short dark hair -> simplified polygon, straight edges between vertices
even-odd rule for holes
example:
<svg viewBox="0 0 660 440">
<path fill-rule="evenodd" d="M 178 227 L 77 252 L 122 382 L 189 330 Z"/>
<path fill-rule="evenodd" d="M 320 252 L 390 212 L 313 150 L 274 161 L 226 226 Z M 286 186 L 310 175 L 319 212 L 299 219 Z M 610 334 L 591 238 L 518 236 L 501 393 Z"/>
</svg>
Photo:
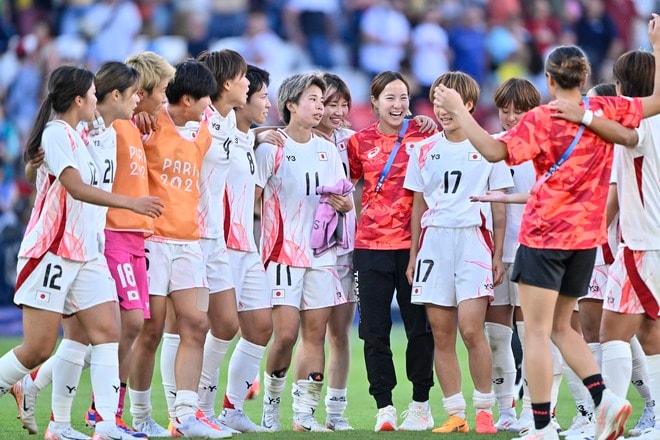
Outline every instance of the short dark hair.
<svg viewBox="0 0 660 440">
<path fill-rule="evenodd" d="M 513 104 L 515 110 L 526 112 L 540 105 L 541 101 L 541 96 L 538 90 L 529 80 L 522 78 L 510 78 L 500 85 L 496 90 L 494 94 L 494 101 L 497 108 L 500 109 L 507 107 L 509 104 Z"/>
<path fill-rule="evenodd" d="M 194 59 L 190 58 L 175 66 L 175 75 L 169 83 L 166 90 L 166 95 L 170 104 L 177 104 L 184 95 L 189 95 L 198 100 L 204 97 L 211 96 L 217 92 L 217 83 L 212 73 L 206 65 Z"/>
<path fill-rule="evenodd" d="M 256 66 L 252 65 L 248 65 L 247 70 L 246 76 L 250 83 L 248 88 L 247 99 L 249 100 L 251 96 L 261 90 L 263 86 L 269 87 L 270 81 L 270 76 L 269 72 Z"/>
</svg>

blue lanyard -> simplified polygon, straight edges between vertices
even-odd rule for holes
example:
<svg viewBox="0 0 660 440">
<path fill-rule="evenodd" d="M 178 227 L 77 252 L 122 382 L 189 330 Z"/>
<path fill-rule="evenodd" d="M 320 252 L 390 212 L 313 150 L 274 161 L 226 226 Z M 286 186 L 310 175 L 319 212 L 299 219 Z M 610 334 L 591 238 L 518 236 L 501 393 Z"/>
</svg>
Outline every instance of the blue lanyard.
<svg viewBox="0 0 660 440">
<path fill-rule="evenodd" d="M 402 127 L 388 159 L 382 171 L 378 181 L 376 185 L 372 199 L 373 200 L 380 190 L 391 168 L 393 162 L 397 154 L 402 142 L 406 132 L 409 124 L 409 120 L 405 119 Z"/>
<path fill-rule="evenodd" d="M 585 129 L 585 125 L 580 124 L 578 131 L 575 137 L 567 149 L 557 161 L 557 162 L 550 167 L 541 178 L 539 178 L 533 187 L 531 193 L 536 193 L 539 187 L 553 175 L 558 169 L 569 157 L 572 153 L 575 147 L 579 141 Z M 589 98 L 585 96 L 583 100 L 585 107 L 585 111 L 589 110 Z"/>
</svg>

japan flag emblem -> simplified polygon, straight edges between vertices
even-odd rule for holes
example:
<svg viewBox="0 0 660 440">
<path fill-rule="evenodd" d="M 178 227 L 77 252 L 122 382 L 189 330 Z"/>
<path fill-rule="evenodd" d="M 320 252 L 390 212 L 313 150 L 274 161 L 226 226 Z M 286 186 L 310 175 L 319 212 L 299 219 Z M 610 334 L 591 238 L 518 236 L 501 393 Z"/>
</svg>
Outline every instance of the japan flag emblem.
<svg viewBox="0 0 660 440">
<path fill-rule="evenodd" d="M 327 153 L 325 152 L 319 152 L 318 155 L 320 161 L 327 161 L 328 159 Z"/>
<path fill-rule="evenodd" d="M 273 289 L 272 292 L 272 299 L 284 299 L 285 297 L 285 290 L 283 289 Z"/>
<path fill-rule="evenodd" d="M 468 160 L 471 161 L 479 161 L 483 158 L 482 157 L 479 153 L 474 152 L 470 152 L 469 154 L 468 152 Z"/>
</svg>

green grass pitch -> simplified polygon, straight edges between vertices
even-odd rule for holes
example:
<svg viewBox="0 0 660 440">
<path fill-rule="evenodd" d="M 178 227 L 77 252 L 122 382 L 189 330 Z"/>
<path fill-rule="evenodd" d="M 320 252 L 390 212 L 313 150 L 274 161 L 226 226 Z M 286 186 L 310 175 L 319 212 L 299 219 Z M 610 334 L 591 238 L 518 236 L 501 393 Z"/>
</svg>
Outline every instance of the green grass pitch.
<svg viewBox="0 0 660 440">
<path fill-rule="evenodd" d="M 288 440 L 292 437 L 311 439 L 344 436 L 357 440 L 365 438 L 375 439 L 384 436 L 388 439 L 438 438 L 441 434 L 411 432 L 373 433 L 376 411 L 375 402 L 368 393 L 368 385 L 362 351 L 362 343 L 357 337 L 355 328 L 352 337 L 352 356 L 348 390 L 348 408 L 346 414 L 356 431 L 337 433 L 295 433 L 290 431 L 291 409 L 290 385 L 284 392 L 281 406 L 283 433 L 241 434 L 240 439 L 265 438 L 273 440 Z M 48 386 L 39 396 L 37 408 L 37 420 L 39 427 L 39 433 L 31 437 L 16 418 L 16 408 L 13 398 L 9 395 L 2 397 L 0 405 L 0 439 L 41 439 L 49 419 L 51 394 Z M 405 337 L 402 327 L 394 327 L 392 334 L 392 345 L 397 371 L 398 384 L 394 393 L 394 403 L 399 413 L 406 409 L 411 397 L 411 387 L 405 376 Z M 89 404 L 91 389 L 88 372 L 84 371 L 75 401 L 72 414 L 72 422 L 75 428 L 90 435 L 91 431 L 84 426 L 83 418 Z M 153 381 L 152 398 L 154 417 L 159 423 L 167 425 L 167 412 L 161 384 L 157 358 L 155 376 Z M 557 415 L 562 427 L 568 427 L 575 412 L 575 407 L 564 381 L 560 393 Z M 472 394 L 472 386 L 467 371 L 467 355 L 463 345 L 459 342 L 458 348 L 463 370 L 463 391 L 468 403 L 468 419 L 474 428 L 474 412 L 470 410 L 470 401 Z M 441 394 L 437 381 L 431 394 L 430 403 L 437 427 L 447 418 L 442 406 Z M 643 403 L 635 390 L 631 389 L 629 396 L 634 408 L 627 427 L 632 427 L 643 409 Z M 257 423 L 261 416 L 261 394 L 254 400 L 246 401 L 244 411 Z M 4 353 L 21 342 L 14 338 L 0 338 L 0 353 Z M 447 438 L 470 440 L 485 437 L 471 432 L 467 433 L 443 434 Z M 226 375 L 226 367 L 229 355 L 225 359 L 221 374 L 219 396 L 224 395 L 223 379 Z M 319 421 L 325 421 L 325 410 L 322 402 L 316 415 Z M 515 433 L 499 433 L 494 436 L 501 439 L 517 437 Z M 126 421 L 130 423 L 129 404 L 127 398 L 125 416 Z M 222 403 L 219 399 L 216 408 Z"/>
</svg>

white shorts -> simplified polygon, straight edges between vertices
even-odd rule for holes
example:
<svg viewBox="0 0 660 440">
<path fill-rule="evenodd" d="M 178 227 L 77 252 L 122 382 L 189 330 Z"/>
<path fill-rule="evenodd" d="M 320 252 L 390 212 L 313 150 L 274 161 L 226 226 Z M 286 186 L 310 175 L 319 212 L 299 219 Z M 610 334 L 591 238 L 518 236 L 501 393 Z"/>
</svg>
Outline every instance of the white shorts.
<svg viewBox="0 0 660 440">
<path fill-rule="evenodd" d="M 172 292 L 186 289 L 208 287 L 203 254 L 199 241 L 182 243 L 168 243 L 145 240 L 145 249 L 148 261 L 147 270 L 149 281 L 149 294 L 157 296 L 167 296 Z"/>
<path fill-rule="evenodd" d="M 206 264 L 206 272 L 209 290 L 211 294 L 225 291 L 234 288 L 234 279 L 227 249 L 224 239 L 201 239 L 200 241 Z"/>
<path fill-rule="evenodd" d="M 511 281 L 511 276 L 513 268 L 513 263 L 504 263 L 505 273 L 503 281 L 500 285 L 494 287 L 494 298 L 490 305 L 494 306 L 504 306 L 502 305 L 520 306 L 517 283 Z"/>
<path fill-rule="evenodd" d="M 606 310 L 626 314 L 641 314 L 645 313 L 643 305 L 633 287 L 628 276 L 624 262 L 623 252 L 625 246 L 620 246 L 615 259 L 614 263 L 610 266 L 608 274 L 608 280 L 603 307 Z M 653 295 L 657 303 L 660 303 L 660 262 L 660 251 L 633 251 L 635 264 L 642 279 Z"/>
<path fill-rule="evenodd" d="M 17 266 L 18 279 L 16 292 L 14 296 L 14 304 L 70 315 L 106 302 L 118 301 L 115 283 L 109 271 L 105 257 L 101 255 L 96 259 L 86 262 L 80 262 L 69 260 L 47 251 L 42 259 L 19 258 Z"/>
<path fill-rule="evenodd" d="M 355 287 L 354 273 L 352 261 L 353 259 L 353 252 L 338 256 L 336 266 L 343 292 L 347 298 L 347 302 L 357 302 L 358 300 Z"/>
<path fill-rule="evenodd" d="M 609 266 L 605 264 L 595 266 L 593 271 L 588 290 L 585 296 L 579 297 L 577 301 L 585 299 L 598 300 L 603 301 L 603 295 L 607 287 Z"/>
<path fill-rule="evenodd" d="M 256 252 L 248 252 L 232 249 L 228 249 L 228 253 L 233 273 L 233 279 L 242 281 L 236 283 L 235 290 L 238 312 L 244 311 L 271 308 L 271 290 L 269 286 L 269 282 L 260 255 Z"/>
<path fill-rule="evenodd" d="M 271 298 L 273 306 L 285 305 L 295 307 L 301 311 L 329 307 L 346 303 L 346 298 L 342 290 L 341 283 L 335 266 L 317 267 L 294 267 L 274 262 L 270 262 L 267 268 L 267 274 L 271 290 Z"/>
<path fill-rule="evenodd" d="M 492 254 L 484 236 L 478 227 L 450 229 L 446 228 L 429 227 L 423 230 L 416 263 L 411 294 L 411 303 L 416 304 L 430 303 L 441 306 L 456 307 L 461 301 L 483 297 L 493 298 Z"/>
</svg>

